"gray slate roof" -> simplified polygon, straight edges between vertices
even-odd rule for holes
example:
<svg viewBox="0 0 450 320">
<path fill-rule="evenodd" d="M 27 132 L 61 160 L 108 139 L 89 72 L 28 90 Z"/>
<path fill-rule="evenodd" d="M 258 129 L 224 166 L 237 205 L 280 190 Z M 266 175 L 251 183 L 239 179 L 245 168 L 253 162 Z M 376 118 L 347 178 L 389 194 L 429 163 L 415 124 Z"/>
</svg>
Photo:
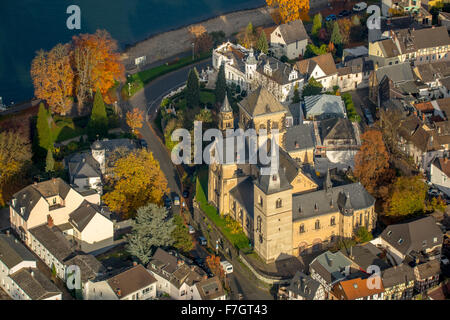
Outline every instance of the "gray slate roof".
<svg viewBox="0 0 450 320">
<path fill-rule="evenodd" d="M 263 191 L 266 195 L 288 190 L 294 188 L 290 184 L 283 169 L 279 169 L 277 173 L 268 175 L 261 175 L 255 180 L 255 184 L 257 185 L 259 189 Z"/>
<path fill-rule="evenodd" d="M 326 119 L 320 122 L 319 127 L 320 136 L 322 141 L 329 140 L 343 140 L 356 139 L 353 125 L 352 125 L 351 121 L 345 118 L 333 118 L 331 119 Z"/>
<path fill-rule="evenodd" d="M 260 86 L 260 87 L 253 91 L 248 96 L 238 103 L 246 112 L 252 116 L 256 116 L 265 114 L 281 112 L 286 112 L 285 107 L 264 87 Z"/>
<path fill-rule="evenodd" d="M 284 149 L 289 152 L 292 151 L 314 148 L 315 145 L 313 131 L 313 124 L 301 124 L 287 128 L 286 132 L 284 136 L 285 141 L 284 142 Z"/>
<path fill-rule="evenodd" d="M 238 184 L 232 189 L 231 188 L 230 193 L 239 203 L 246 211 L 252 219 L 254 215 L 254 201 L 253 190 L 254 192 L 253 180 L 250 176 Z"/>
<path fill-rule="evenodd" d="M 92 156 L 90 152 L 78 153 L 74 155 L 66 160 L 67 166 L 69 170 L 69 174 L 71 178 L 71 181 L 78 178 L 101 177 L 100 165 Z"/>
<path fill-rule="evenodd" d="M 34 256 L 18 239 L 11 235 L 0 234 L 0 260 L 10 269 L 24 261 L 36 261 Z"/>
<path fill-rule="evenodd" d="M 320 287 L 320 283 L 309 276 L 299 271 L 297 271 L 290 283 L 288 290 L 302 297 L 306 300 L 313 300 L 317 292 Z"/>
<path fill-rule="evenodd" d="M 17 212 L 27 221 L 29 217 L 30 213 L 34 207 L 41 198 L 45 198 L 53 196 L 58 195 L 64 200 L 71 189 L 69 185 L 60 178 L 55 178 L 53 179 L 30 185 L 19 191 L 13 195 L 13 199 L 16 199 L 16 204 L 14 207 Z M 22 215 L 20 207 L 24 207 L 25 209 Z"/>
<path fill-rule="evenodd" d="M 89 280 L 93 280 L 106 271 L 104 267 L 100 261 L 96 259 L 93 255 L 89 254 L 78 254 L 64 263 L 67 265 L 75 265 L 79 266 L 81 274 L 81 281 L 84 283 Z"/>
<path fill-rule="evenodd" d="M 356 245 L 347 249 L 341 249 L 342 253 L 353 261 L 364 270 L 367 271 L 368 267 L 372 265 L 377 265 L 382 271 L 390 267 L 390 265 L 384 257 L 383 259 L 383 252 L 374 245 L 369 242 L 364 244 Z"/>
<path fill-rule="evenodd" d="M 260 55 L 258 60 L 257 71 L 261 74 L 271 79 L 280 85 L 284 85 L 299 80 L 300 78 L 299 72 L 293 68 L 290 64 L 281 62 L 281 61 L 275 58 L 264 55 Z M 269 65 L 272 71 L 270 75 L 264 72 L 266 64 L 270 64 Z M 289 76 L 293 70 L 297 73 L 297 77 L 289 81 Z"/>
<path fill-rule="evenodd" d="M 411 81 L 409 80 L 414 80 L 414 76 L 409 62 L 402 63 L 384 66 L 379 68 L 375 71 L 378 83 L 382 81 L 385 76 L 387 77 L 395 83 L 402 82 Z"/>
<path fill-rule="evenodd" d="M 114 151 L 116 149 L 120 147 L 125 147 L 131 150 L 136 149 L 136 144 L 133 140 L 127 139 L 113 139 L 111 140 L 106 139 L 102 140 L 98 140 L 94 142 L 90 147 L 94 150 L 105 150 L 108 152 Z"/>
<path fill-rule="evenodd" d="M 439 275 L 441 272 L 440 264 L 439 260 L 435 259 L 421 264 L 414 267 L 414 273 L 417 281 L 418 280 L 424 280 L 429 278 L 433 276 Z"/>
<path fill-rule="evenodd" d="M 406 264 L 402 264 L 398 266 L 394 266 L 382 271 L 382 280 L 384 288 L 389 288 L 401 284 L 406 283 L 415 279 L 414 274 L 413 268 Z"/>
<path fill-rule="evenodd" d="M 325 189 L 293 196 L 292 211 L 293 209 L 293 220 L 300 220 L 340 211 L 344 214 L 352 215 L 354 210 L 366 209 L 370 207 L 375 203 L 375 199 L 368 193 L 360 182 L 356 183 L 333 187 L 327 191 Z M 347 213 L 344 212 L 347 208 Z"/>
<path fill-rule="evenodd" d="M 322 254 L 316 257 L 310 264 L 310 268 L 320 275 L 326 282 L 326 283 L 331 284 L 337 281 L 341 280 L 345 278 L 344 272 L 346 267 L 350 267 L 352 265 L 352 261 L 346 257 L 339 251 L 335 253 L 329 252 L 331 251 L 327 251 Z"/>
<path fill-rule="evenodd" d="M 305 39 L 309 39 L 308 35 L 301 19 L 300 19 L 280 25 L 279 28 L 281 34 L 286 43 L 287 45 L 296 41 L 300 41 Z"/>
<path fill-rule="evenodd" d="M 31 269 L 23 268 L 9 276 L 32 300 L 43 300 L 52 297 L 61 293 L 57 287 L 47 278 L 44 275 L 40 270 L 36 269 Z"/>
<path fill-rule="evenodd" d="M 80 206 L 69 215 L 69 222 L 73 224 L 79 231 L 83 231 L 85 228 L 96 214 L 101 214 L 101 209 L 99 206 L 90 203 L 85 200 L 81 204 Z"/>
<path fill-rule="evenodd" d="M 39 226 L 29 229 L 29 231 L 47 250 L 61 262 L 62 262 L 71 257 L 74 252 L 74 247 L 70 243 L 64 236 L 57 226 L 50 228 L 47 224 Z"/>
<path fill-rule="evenodd" d="M 406 255 L 413 251 L 419 252 L 427 248 L 433 247 L 442 243 L 443 239 L 443 235 L 441 230 L 436 223 L 433 217 L 429 216 L 411 222 L 391 225 L 386 228 L 380 235 L 383 239 L 404 255 Z M 437 242 L 434 242 L 434 238 L 436 238 Z"/>
<path fill-rule="evenodd" d="M 322 95 L 318 95 L 308 96 L 304 97 L 304 102 L 306 117 L 309 118 L 315 117 L 316 119 L 330 117 L 328 116 L 341 117 L 345 117 L 345 106 L 343 101 L 341 97 L 333 95 L 324 94 Z"/>
</svg>

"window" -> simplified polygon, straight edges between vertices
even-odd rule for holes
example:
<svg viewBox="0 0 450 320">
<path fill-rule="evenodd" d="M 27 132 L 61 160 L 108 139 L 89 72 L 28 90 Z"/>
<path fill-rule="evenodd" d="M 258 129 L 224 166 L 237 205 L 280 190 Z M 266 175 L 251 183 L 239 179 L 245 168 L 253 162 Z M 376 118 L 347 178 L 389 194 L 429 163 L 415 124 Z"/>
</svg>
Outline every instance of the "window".
<svg viewBox="0 0 450 320">
<path fill-rule="evenodd" d="M 304 224 L 301 224 L 299 228 L 299 233 L 304 233 L 305 231 Z"/>
<path fill-rule="evenodd" d="M 315 228 L 316 230 L 320 229 L 320 222 L 318 219 L 315 223 Z"/>
<path fill-rule="evenodd" d="M 402 244 L 403 243 L 403 239 L 401 237 L 398 241 L 398 244 Z"/>
<path fill-rule="evenodd" d="M 150 287 L 145 289 L 142 291 L 142 294 L 146 294 L 150 291 Z"/>
<path fill-rule="evenodd" d="M 332 226 L 336 225 L 335 224 L 335 217 L 331 217 L 330 224 Z"/>
<path fill-rule="evenodd" d="M 257 218 L 257 231 L 261 232 L 262 228 L 262 219 L 259 215 Z"/>
<path fill-rule="evenodd" d="M 391 236 L 392 232 L 391 230 L 386 233 L 388 234 L 386 235 Z"/>
<path fill-rule="evenodd" d="M 263 204 L 263 200 L 261 196 L 259 196 L 259 204 L 262 208 Z"/>
<path fill-rule="evenodd" d="M 276 208 L 281 208 L 282 206 L 282 199 L 277 199 L 276 204 Z"/>
</svg>

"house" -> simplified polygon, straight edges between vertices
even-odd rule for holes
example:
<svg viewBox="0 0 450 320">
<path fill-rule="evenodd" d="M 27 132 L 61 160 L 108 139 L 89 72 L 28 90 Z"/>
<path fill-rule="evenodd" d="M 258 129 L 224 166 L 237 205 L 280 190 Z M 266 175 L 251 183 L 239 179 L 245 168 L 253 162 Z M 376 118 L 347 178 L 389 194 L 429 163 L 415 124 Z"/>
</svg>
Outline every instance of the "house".
<svg viewBox="0 0 450 320">
<path fill-rule="evenodd" d="M 373 278 L 359 278 L 344 280 L 334 285 L 331 295 L 331 300 L 383 300 L 384 294 L 384 289 L 383 284 L 380 277 L 375 277 Z"/>
<path fill-rule="evenodd" d="M 101 173 L 106 176 L 110 175 L 112 173 L 112 169 L 114 165 L 114 159 L 110 157 L 114 152 L 118 151 L 129 152 L 135 150 L 138 146 L 136 140 L 126 139 L 110 139 L 112 140 L 106 139 L 94 141 L 91 147 L 91 153 L 93 158 L 99 163 L 100 167 Z"/>
<path fill-rule="evenodd" d="M 50 180 L 32 184 L 14 194 L 10 204 L 10 219 L 12 228 L 20 235 L 22 240 L 30 247 L 32 246 L 30 232 L 30 230 L 39 226 L 47 224 L 51 219 L 51 224 L 57 226 L 69 237 L 78 243 L 81 251 L 81 246 L 89 252 L 96 251 L 113 245 L 113 236 L 114 232 L 113 223 L 106 215 L 102 214 L 102 209 L 98 206 L 99 202 L 91 203 L 92 198 L 82 195 L 69 185 L 59 178 L 55 178 Z"/>
<path fill-rule="evenodd" d="M 308 96 L 304 97 L 304 109 L 305 119 L 310 120 L 321 120 L 338 117 L 347 118 L 345 104 L 340 96 L 325 94 L 321 95 L 316 95 Z"/>
<path fill-rule="evenodd" d="M 430 169 L 430 182 L 434 184 L 437 188 L 448 196 L 450 196 L 450 163 L 447 158 L 437 158 L 432 161 Z"/>
<path fill-rule="evenodd" d="M 439 25 L 447 28 L 447 30 L 450 30 L 450 13 L 444 12 L 445 11 L 440 11 L 438 17 L 438 21 Z"/>
<path fill-rule="evenodd" d="M 390 257 L 384 252 L 371 243 L 367 242 L 362 244 L 357 245 L 347 248 L 341 249 L 341 252 L 347 257 L 355 264 L 356 264 L 361 272 L 368 274 L 370 274 L 374 271 L 380 271 L 388 269 L 391 266 Z"/>
<path fill-rule="evenodd" d="M 440 274 L 441 272 L 439 259 L 433 260 L 415 266 L 414 269 L 415 280 L 415 284 L 414 288 L 416 293 L 422 293 L 438 285 L 439 281 Z"/>
<path fill-rule="evenodd" d="M 319 282 L 315 280 L 311 277 L 299 271 L 297 271 L 295 275 L 291 280 L 289 285 L 286 289 L 286 300 L 325 300 L 325 292 L 323 286 Z"/>
<path fill-rule="evenodd" d="M 314 129 L 312 123 L 304 123 L 287 128 L 283 143 L 284 148 L 291 158 L 296 160 L 302 163 L 308 163 L 313 164 L 314 158 L 314 152 L 316 144 L 313 131 Z"/>
<path fill-rule="evenodd" d="M 409 300 L 413 297 L 414 291 L 415 279 L 414 272 L 413 268 L 406 264 L 399 264 L 401 265 L 391 267 L 382 271 L 382 280 L 385 291 L 384 294 L 384 300 Z"/>
<path fill-rule="evenodd" d="M 355 267 L 354 263 L 339 251 L 335 253 L 329 251 L 326 252 L 318 256 L 310 263 L 309 267 L 311 278 L 316 280 L 323 286 L 325 293 L 325 298 L 328 299 L 333 288 L 335 284 L 346 279 L 346 277 L 355 272 L 354 266 Z"/>
<path fill-rule="evenodd" d="M 36 260 L 32 253 L 16 238 L 8 232 L 5 234 L 0 234 L 0 286 L 9 296 L 15 300 L 62 300 L 62 293 L 41 271 L 37 269 Z"/>
<path fill-rule="evenodd" d="M 357 57 L 359 58 L 350 59 L 341 67 L 337 69 L 338 73 L 337 84 L 342 92 L 368 87 L 369 83 L 369 78 L 370 74 L 373 70 L 373 62 L 365 57 Z"/>
<path fill-rule="evenodd" d="M 116 275 L 100 281 L 88 281 L 84 289 L 85 293 L 84 294 L 86 300 L 150 300 L 156 298 L 156 288 L 157 280 L 147 271 L 145 267 L 139 264 L 135 264 L 134 266 Z"/>
<path fill-rule="evenodd" d="M 271 34 L 270 39 L 270 47 L 277 57 L 285 56 L 289 59 L 295 59 L 299 57 L 299 56 L 303 56 L 307 45 L 310 40 L 305 28 L 301 19 L 296 20 L 288 22 L 284 24 L 278 25 L 275 29 Z"/>
<path fill-rule="evenodd" d="M 176 300 L 188 300 L 199 299 L 199 295 L 207 296 L 213 292 L 215 293 L 217 287 L 217 292 L 223 293 L 223 287 L 217 285 L 217 282 L 213 281 L 209 283 L 213 291 L 209 292 L 207 283 L 203 283 L 200 288 L 196 285 L 208 278 L 205 272 L 198 267 L 193 265 L 191 266 L 187 265 L 184 260 L 178 258 L 160 248 L 158 248 L 152 257 L 147 267 L 148 271 L 157 281 L 156 289 L 157 291 L 157 297 L 166 294 Z M 217 298 L 223 296 L 218 294 Z"/>
<path fill-rule="evenodd" d="M 70 182 L 73 185 L 81 192 L 85 192 L 89 190 L 95 190 L 97 193 L 102 194 L 102 173 L 100 168 L 100 164 L 95 160 L 90 152 L 85 152 L 81 153 L 78 153 L 66 159 L 66 166 L 69 170 Z"/>
<path fill-rule="evenodd" d="M 339 164 L 346 167 L 354 167 L 354 157 L 361 145 L 360 134 L 360 128 L 356 122 L 352 122 L 346 118 L 331 118 L 319 122 L 313 127 L 317 130 L 315 136 L 319 138 L 316 147 L 316 155 L 320 155 L 327 158 L 330 162 Z"/>
<path fill-rule="evenodd" d="M 450 40 L 447 31 L 447 27 L 437 27 L 425 28 L 419 29 L 409 28 L 387 31 L 387 39 L 371 42 L 369 42 L 369 58 L 374 61 L 374 68 L 406 62 L 413 62 L 415 65 L 425 63 L 440 61 L 449 59 L 448 51 L 450 50 Z"/>
<path fill-rule="evenodd" d="M 193 291 L 192 300 L 226 300 L 227 295 L 224 289 L 220 280 L 217 276 L 209 278 L 196 283 Z"/>
<path fill-rule="evenodd" d="M 337 81 L 338 73 L 333 57 L 330 52 L 322 55 L 316 56 L 308 59 L 304 59 L 296 62 L 295 67 L 300 73 L 306 76 L 306 82 L 313 78 L 322 85 L 324 91 L 328 91 L 334 88 L 332 87 L 337 85 Z"/>
<path fill-rule="evenodd" d="M 427 64 L 420 64 L 415 66 L 413 70 L 418 79 L 428 86 L 427 90 L 420 95 L 428 99 L 432 99 L 441 98 L 443 95 L 443 90 L 446 91 L 443 87 L 441 80 L 450 76 L 450 61 L 441 61 Z"/>
<path fill-rule="evenodd" d="M 345 63 L 346 62 L 353 59 L 367 57 L 368 55 L 368 48 L 364 46 L 356 46 L 358 47 L 348 48 L 344 48 L 343 51 L 342 61 Z"/>
<path fill-rule="evenodd" d="M 433 217 L 425 217 L 409 222 L 390 225 L 381 233 L 380 237 L 371 241 L 373 244 L 378 245 L 387 250 L 394 259 L 396 264 L 400 264 L 409 257 L 415 261 L 418 259 L 432 260 L 437 259 L 438 261 L 441 253 L 443 237 L 442 231 L 436 223 Z"/>
<path fill-rule="evenodd" d="M 296 87 L 301 92 L 303 87 L 304 77 L 288 63 L 284 63 L 277 59 L 266 55 L 262 53 L 255 55 L 253 49 L 248 50 L 244 47 L 227 42 L 219 46 L 213 50 L 213 68 L 218 71 L 222 64 L 224 65 L 225 77 L 228 84 L 233 84 L 249 92 L 256 90 L 262 85 L 268 90 L 281 102 L 288 102 L 293 96 Z"/>
</svg>

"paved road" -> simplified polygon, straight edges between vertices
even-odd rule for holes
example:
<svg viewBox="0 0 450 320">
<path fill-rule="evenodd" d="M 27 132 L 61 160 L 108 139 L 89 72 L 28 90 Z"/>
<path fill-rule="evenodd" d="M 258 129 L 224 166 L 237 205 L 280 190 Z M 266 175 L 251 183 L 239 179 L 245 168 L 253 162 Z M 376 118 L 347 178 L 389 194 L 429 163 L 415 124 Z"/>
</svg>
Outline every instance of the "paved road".
<svg viewBox="0 0 450 320">
<path fill-rule="evenodd" d="M 360 116 L 362 120 L 361 125 L 362 126 L 364 131 L 368 128 L 367 119 L 364 114 L 362 108 L 368 108 L 370 111 L 375 122 L 375 119 L 376 107 L 369 99 L 369 88 L 364 88 L 355 90 L 347 92 L 351 94 L 354 105 L 357 112 Z"/>
<path fill-rule="evenodd" d="M 120 106 L 122 110 L 122 114 L 126 114 L 126 111 L 136 107 L 149 114 L 150 118 L 156 114 L 163 96 L 184 84 L 191 68 L 195 67 L 200 71 L 211 65 L 210 58 L 206 61 L 200 62 L 165 75 L 153 81 L 142 90 L 137 93 L 128 101 L 121 101 Z M 158 137 L 149 123 L 145 122 L 143 126 L 139 131 L 148 144 L 148 148 L 152 151 L 154 156 L 159 162 L 162 170 L 168 181 L 168 186 L 172 192 L 180 193 L 181 186 L 174 167 L 169 153 Z"/>
</svg>

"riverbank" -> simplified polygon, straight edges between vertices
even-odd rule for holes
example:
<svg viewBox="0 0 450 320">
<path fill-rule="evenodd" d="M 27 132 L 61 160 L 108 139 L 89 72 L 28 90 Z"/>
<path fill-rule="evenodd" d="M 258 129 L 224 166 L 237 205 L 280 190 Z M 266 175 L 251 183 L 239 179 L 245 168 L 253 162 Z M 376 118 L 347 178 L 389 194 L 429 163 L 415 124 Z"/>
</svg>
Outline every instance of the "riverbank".
<svg viewBox="0 0 450 320">
<path fill-rule="evenodd" d="M 139 42 L 132 46 L 125 49 L 122 55 L 124 66 L 133 65 L 136 58 L 146 56 L 146 64 L 151 64 L 186 52 L 191 50 L 191 36 L 189 32 L 189 27 L 198 25 L 202 25 L 208 32 L 223 31 L 227 38 L 238 32 L 252 22 L 253 26 L 266 26 L 274 24 L 271 14 L 273 9 L 265 6 L 259 8 L 237 11 L 222 15 L 173 30 L 161 33 Z"/>
</svg>

